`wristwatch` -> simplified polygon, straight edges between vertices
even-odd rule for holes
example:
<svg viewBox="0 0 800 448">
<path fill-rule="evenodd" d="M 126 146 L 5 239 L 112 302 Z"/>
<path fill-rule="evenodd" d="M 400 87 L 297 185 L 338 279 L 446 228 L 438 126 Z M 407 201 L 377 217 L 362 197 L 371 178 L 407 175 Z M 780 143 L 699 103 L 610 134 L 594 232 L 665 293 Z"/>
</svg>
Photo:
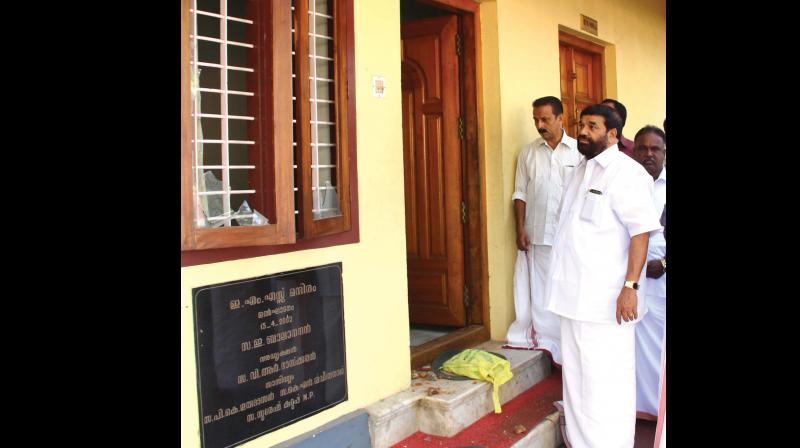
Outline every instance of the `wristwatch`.
<svg viewBox="0 0 800 448">
<path fill-rule="evenodd" d="M 661 258 L 660 261 L 664 270 L 665 271 L 666 271 L 667 265 L 666 259 L 665 258 Z"/>
<path fill-rule="evenodd" d="M 637 290 L 639 289 L 639 284 L 633 281 L 627 280 L 629 281 L 625 281 L 624 286 L 625 287 Z"/>
</svg>

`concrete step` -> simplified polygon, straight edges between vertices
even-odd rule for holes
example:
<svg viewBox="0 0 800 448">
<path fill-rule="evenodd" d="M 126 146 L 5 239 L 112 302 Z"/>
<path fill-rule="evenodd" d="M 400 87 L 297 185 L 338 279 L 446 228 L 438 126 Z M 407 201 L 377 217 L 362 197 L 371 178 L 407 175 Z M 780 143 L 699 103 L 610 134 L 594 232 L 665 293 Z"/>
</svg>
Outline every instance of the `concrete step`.
<svg viewBox="0 0 800 448">
<path fill-rule="evenodd" d="M 387 448 L 399 441 L 418 431 L 444 437 L 451 437 L 493 410 L 492 387 L 489 383 L 482 381 L 456 381 L 444 379 L 432 380 L 412 380 L 412 386 L 407 389 L 367 407 L 371 440 L 373 448 Z M 513 378 L 499 388 L 500 403 L 505 403 L 531 387 L 549 375 L 551 369 L 549 359 L 542 351 L 502 349 L 503 342 L 495 341 L 488 341 L 474 348 L 500 353 L 510 361 Z M 428 395 L 429 388 L 436 388 L 440 393 L 433 395 Z"/>
<path fill-rule="evenodd" d="M 564 446 L 560 425 L 558 412 L 554 412 L 543 419 L 534 429 L 527 433 L 524 437 L 513 444 L 510 448 L 560 448 Z"/>
</svg>

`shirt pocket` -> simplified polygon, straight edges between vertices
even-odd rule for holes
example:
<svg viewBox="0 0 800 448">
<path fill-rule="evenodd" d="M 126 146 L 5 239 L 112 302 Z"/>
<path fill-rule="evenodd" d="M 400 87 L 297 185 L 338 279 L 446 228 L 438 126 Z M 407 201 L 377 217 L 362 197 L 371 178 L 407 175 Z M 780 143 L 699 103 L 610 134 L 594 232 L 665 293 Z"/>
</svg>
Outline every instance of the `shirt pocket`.
<svg viewBox="0 0 800 448">
<path fill-rule="evenodd" d="M 560 168 L 561 181 L 561 185 L 566 186 L 569 182 L 574 172 L 575 166 L 573 165 L 565 165 Z"/>
<path fill-rule="evenodd" d="M 540 187 L 546 183 L 548 179 L 549 175 L 549 173 L 544 170 L 540 169 L 536 169 L 532 179 L 536 186 Z"/>
<path fill-rule="evenodd" d="M 594 193 L 595 190 L 586 191 L 583 204 L 580 213 L 580 218 L 584 221 L 597 225 L 599 222 L 602 211 L 604 205 L 605 199 L 601 193 Z"/>
</svg>

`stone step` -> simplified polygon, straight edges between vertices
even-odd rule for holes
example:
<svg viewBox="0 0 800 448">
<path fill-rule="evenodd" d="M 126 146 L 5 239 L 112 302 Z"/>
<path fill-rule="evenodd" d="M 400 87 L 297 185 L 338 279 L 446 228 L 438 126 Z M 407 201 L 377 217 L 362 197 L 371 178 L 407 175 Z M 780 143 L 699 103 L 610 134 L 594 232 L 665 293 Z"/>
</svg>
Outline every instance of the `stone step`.
<svg viewBox="0 0 800 448">
<path fill-rule="evenodd" d="M 387 448 L 399 441 L 418 431 L 438 436 L 451 437 L 493 410 L 492 393 L 492 385 L 484 381 L 456 381 L 444 379 L 432 380 L 412 380 L 412 386 L 407 389 L 367 407 L 371 440 L 373 448 Z M 551 369 L 548 357 L 542 351 L 502 349 L 503 342 L 495 341 L 488 341 L 475 347 L 480 349 L 502 354 L 510 361 L 513 378 L 499 388 L 500 403 L 505 403 L 531 387 L 549 375 Z M 433 395 L 428 395 L 429 388 L 436 388 L 440 393 Z"/>
<path fill-rule="evenodd" d="M 521 439 L 514 443 L 510 448 L 560 448 L 564 445 L 560 425 L 558 412 L 554 412 L 546 417 L 532 430 Z"/>
</svg>

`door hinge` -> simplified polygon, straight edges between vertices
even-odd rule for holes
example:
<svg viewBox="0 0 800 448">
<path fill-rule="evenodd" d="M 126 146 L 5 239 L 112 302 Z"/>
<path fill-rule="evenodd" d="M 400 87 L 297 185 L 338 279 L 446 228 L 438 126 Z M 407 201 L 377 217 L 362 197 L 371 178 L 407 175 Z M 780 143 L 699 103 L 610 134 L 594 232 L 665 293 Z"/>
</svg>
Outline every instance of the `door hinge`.
<svg viewBox="0 0 800 448">
<path fill-rule="evenodd" d="M 461 217 L 462 223 L 466 224 L 467 215 L 465 202 L 463 200 L 461 203 Z"/>
<path fill-rule="evenodd" d="M 468 286 L 467 286 L 465 282 L 464 287 L 464 300 L 463 298 L 465 309 L 469 309 L 471 303 Z"/>
<path fill-rule="evenodd" d="M 459 116 L 458 119 L 458 131 L 460 139 L 464 140 L 465 138 L 465 126 L 463 117 Z"/>
<path fill-rule="evenodd" d="M 463 53 L 463 38 L 461 33 L 457 33 L 455 36 L 456 50 L 456 54 L 460 57 Z"/>
</svg>

